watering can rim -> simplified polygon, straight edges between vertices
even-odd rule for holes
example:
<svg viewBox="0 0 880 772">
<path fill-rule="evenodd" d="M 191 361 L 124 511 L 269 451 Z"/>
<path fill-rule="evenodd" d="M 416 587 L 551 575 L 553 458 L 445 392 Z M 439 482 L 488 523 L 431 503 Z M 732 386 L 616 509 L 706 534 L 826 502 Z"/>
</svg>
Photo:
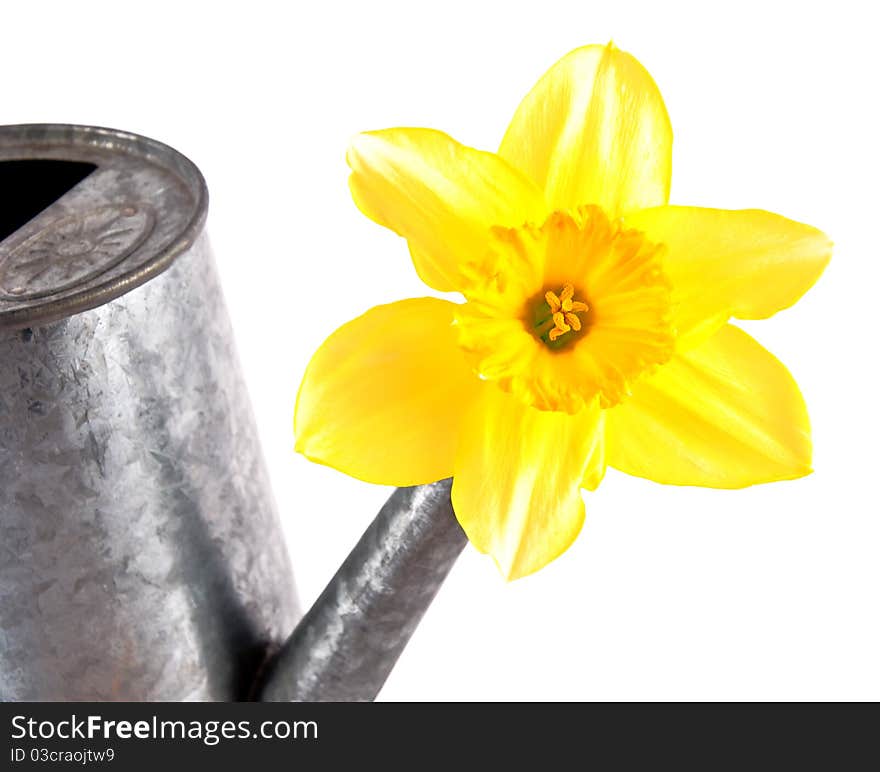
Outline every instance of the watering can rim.
<svg viewBox="0 0 880 772">
<path fill-rule="evenodd" d="M 185 195 L 188 201 L 180 226 L 174 229 L 171 238 L 157 248 L 150 250 L 134 264 L 122 266 L 123 270 L 107 275 L 100 271 L 88 281 L 22 303 L 0 302 L 0 331 L 20 329 L 56 321 L 103 305 L 146 283 L 169 268 L 178 256 L 188 251 L 204 228 L 208 206 L 208 189 L 202 173 L 190 159 L 175 149 L 157 140 L 134 133 L 106 127 L 57 123 L 0 125 L 0 161 L 40 159 L 85 162 L 100 165 L 101 160 L 127 160 L 134 166 L 153 169 L 177 183 L 177 191 Z M 51 206 L 21 227 L 26 228 L 49 210 Z M 5 256 L 0 253 L 0 271 Z"/>
</svg>

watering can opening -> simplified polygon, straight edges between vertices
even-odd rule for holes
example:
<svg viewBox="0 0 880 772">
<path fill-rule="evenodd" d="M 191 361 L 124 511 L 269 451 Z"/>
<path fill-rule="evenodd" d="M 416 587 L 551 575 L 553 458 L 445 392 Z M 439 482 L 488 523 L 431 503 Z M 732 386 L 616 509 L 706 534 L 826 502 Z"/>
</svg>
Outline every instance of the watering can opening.
<svg viewBox="0 0 880 772">
<path fill-rule="evenodd" d="M 15 329 L 56 321 L 113 301 L 168 269 L 180 255 L 186 254 L 203 231 L 208 199 L 205 181 L 193 163 L 172 148 L 145 137 L 109 129 L 58 124 L 0 126 L 0 185 L 6 201 L 0 222 L 0 329 Z"/>
<path fill-rule="evenodd" d="M 8 160 L 0 162 L 0 189 L 3 193 L 4 206 L 0 212 L 0 243 L 65 194 L 97 168 L 96 164 L 76 161 L 30 158 L 21 160 Z"/>
</svg>

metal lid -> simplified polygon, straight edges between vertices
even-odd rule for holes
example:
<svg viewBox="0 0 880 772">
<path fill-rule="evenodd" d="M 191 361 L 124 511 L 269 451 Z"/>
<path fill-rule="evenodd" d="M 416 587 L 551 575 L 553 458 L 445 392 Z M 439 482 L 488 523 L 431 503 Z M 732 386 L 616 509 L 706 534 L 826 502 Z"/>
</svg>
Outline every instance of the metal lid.
<svg viewBox="0 0 880 772">
<path fill-rule="evenodd" d="M 144 283 L 168 268 L 177 256 L 189 249 L 205 224 L 208 196 L 204 179 L 194 164 L 172 148 L 150 139 L 120 131 L 94 127 L 48 124 L 0 126 L 0 189 L 6 236 L 0 243 L 0 329 L 16 329 L 53 321 L 102 305 Z"/>
</svg>

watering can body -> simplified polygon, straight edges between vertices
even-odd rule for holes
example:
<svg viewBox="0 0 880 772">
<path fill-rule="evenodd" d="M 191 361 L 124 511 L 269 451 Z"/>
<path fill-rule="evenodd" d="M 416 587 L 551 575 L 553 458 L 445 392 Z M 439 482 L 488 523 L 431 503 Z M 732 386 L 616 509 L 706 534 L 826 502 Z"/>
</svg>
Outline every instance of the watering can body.
<svg viewBox="0 0 880 772">
<path fill-rule="evenodd" d="M 188 160 L 162 144 L 126 133 L 95 128 L 45 125 L 0 128 L 0 168 L 7 162 L 20 179 L 30 162 L 50 188 L 76 163 L 86 176 L 34 214 L 19 200 L 22 222 L 12 222 L 0 251 L 0 700 L 246 700 L 262 664 L 287 637 L 300 615 L 292 575 L 208 242 L 203 229 L 208 196 L 200 173 Z M 3 197 L 37 195 L 21 184 Z"/>
</svg>

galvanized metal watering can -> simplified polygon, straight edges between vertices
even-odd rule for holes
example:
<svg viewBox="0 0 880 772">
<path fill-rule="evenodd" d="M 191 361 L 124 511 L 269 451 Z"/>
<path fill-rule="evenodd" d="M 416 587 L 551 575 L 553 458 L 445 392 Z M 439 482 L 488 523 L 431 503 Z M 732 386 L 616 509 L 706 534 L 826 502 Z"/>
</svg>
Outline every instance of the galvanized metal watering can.
<svg viewBox="0 0 880 772">
<path fill-rule="evenodd" d="M 302 618 L 204 226 L 208 196 L 203 177 L 191 162 L 162 143 L 118 131 L 74 125 L 0 126 L 0 656 L 0 700 L 372 700 L 465 543 L 449 502 L 449 481 L 396 491 L 311 610 Z"/>
</svg>

